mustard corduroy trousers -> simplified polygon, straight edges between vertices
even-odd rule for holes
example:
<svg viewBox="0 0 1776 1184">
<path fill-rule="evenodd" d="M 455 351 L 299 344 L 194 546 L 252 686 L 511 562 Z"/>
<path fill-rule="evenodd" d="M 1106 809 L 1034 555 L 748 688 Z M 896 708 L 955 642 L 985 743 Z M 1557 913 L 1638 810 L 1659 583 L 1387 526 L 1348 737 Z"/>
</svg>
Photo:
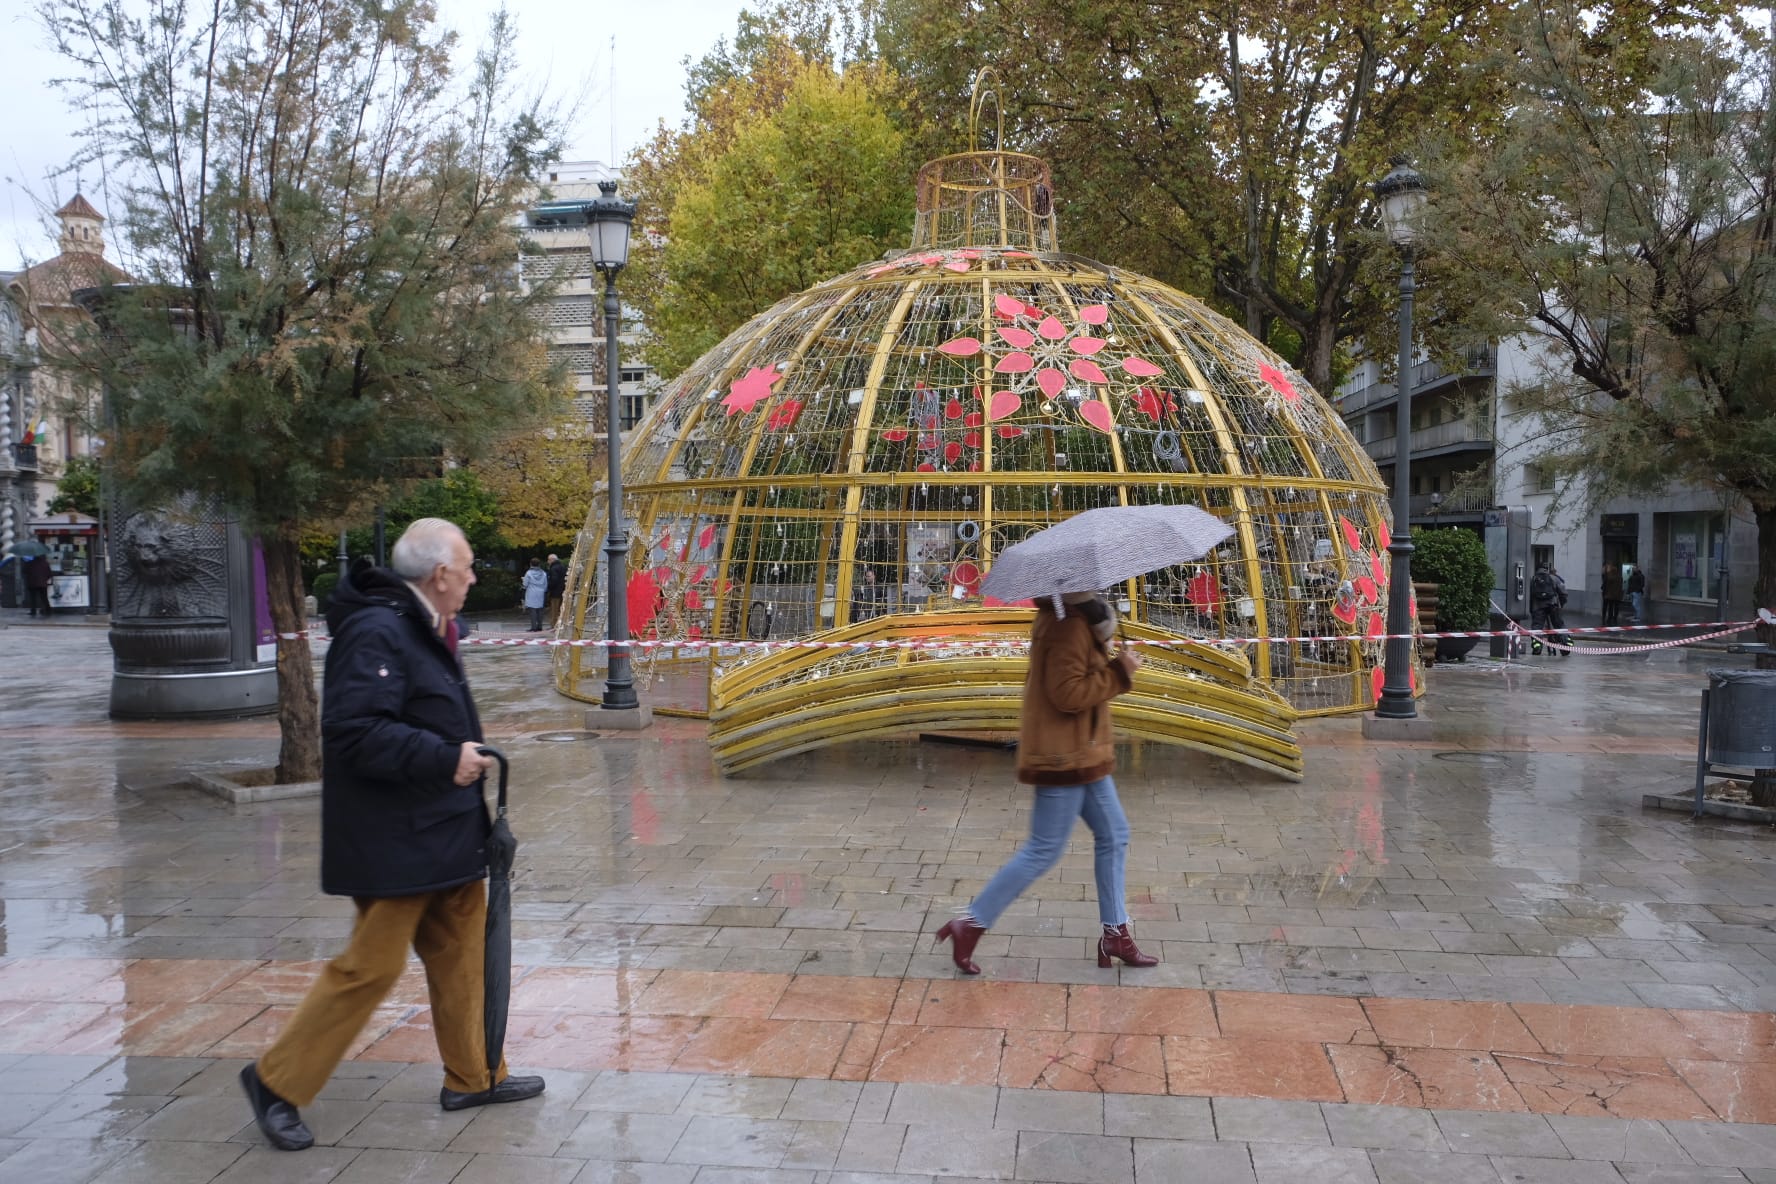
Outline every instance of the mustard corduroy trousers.
<svg viewBox="0 0 1776 1184">
<path fill-rule="evenodd" d="M 278 1039 L 257 1061 L 260 1080 L 274 1093 L 297 1108 L 309 1105 L 405 969 L 408 948 L 413 948 L 425 966 L 434 1034 L 445 1069 L 445 1087 L 468 1094 L 488 1089 L 507 1076 L 504 1063 L 491 1075 L 487 1067 L 484 1019 L 485 882 L 475 881 L 453 888 L 414 896 L 354 899 L 358 914 L 347 949 L 326 965 Z"/>
</svg>

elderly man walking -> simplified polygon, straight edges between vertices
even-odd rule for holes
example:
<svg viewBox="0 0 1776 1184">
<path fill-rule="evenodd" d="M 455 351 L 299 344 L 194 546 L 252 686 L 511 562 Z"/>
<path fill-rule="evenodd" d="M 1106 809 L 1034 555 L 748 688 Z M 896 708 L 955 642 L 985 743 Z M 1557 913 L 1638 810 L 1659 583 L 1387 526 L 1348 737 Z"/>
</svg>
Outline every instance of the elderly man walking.
<svg viewBox="0 0 1776 1184">
<path fill-rule="evenodd" d="M 259 1127 L 275 1148 L 300 1151 L 314 1142 L 298 1110 L 313 1101 L 372 1013 L 403 973 L 410 946 L 425 965 L 435 1035 L 445 1072 L 439 1103 L 447 1110 L 522 1100 L 544 1092 L 542 1077 L 508 1077 L 504 1064 L 490 1071 L 485 1046 L 483 961 L 489 816 L 482 795 L 482 777 L 493 761 L 480 755 L 481 725 L 457 656 L 457 615 L 474 580 L 472 549 L 456 525 L 434 517 L 413 522 L 393 547 L 390 571 L 359 560 L 333 595 L 327 621 L 334 639 L 326 657 L 323 704 L 322 889 L 353 898 L 358 913 L 347 949 L 325 967 L 276 1043 L 239 1075 Z"/>
</svg>

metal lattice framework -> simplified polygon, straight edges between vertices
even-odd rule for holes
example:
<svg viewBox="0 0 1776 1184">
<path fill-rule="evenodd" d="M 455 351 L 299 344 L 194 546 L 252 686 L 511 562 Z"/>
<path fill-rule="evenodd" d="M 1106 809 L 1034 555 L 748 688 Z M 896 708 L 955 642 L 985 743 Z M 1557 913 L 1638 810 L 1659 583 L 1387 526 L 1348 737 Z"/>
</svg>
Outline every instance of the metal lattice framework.
<svg viewBox="0 0 1776 1184">
<path fill-rule="evenodd" d="M 1027 634 L 1027 612 L 982 602 L 979 583 L 998 552 L 1032 532 L 1085 509 L 1117 504 L 1194 503 L 1233 522 L 1238 534 L 1205 561 L 1158 572 L 1120 588 L 1126 616 L 1151 638 L 1235 642 L 1245 638 L 1336 636 L 1340 640 L 1236 645 L 1174 679 L 1152 671 L 1143 707 L 1118 704 L 1118 722 L 1131 732 L 1218 752 L 1299 777 L 1299 753 L 1287 732 L 1294 715 L 1366 709 L 1378 694 L 1386 589 L 1387 501 L 1377 472 L 1336 412 L 1283 360 L 1202 302 L 1155 281 L 1057 250 L 1046 165 L 1016 153 L 978 152 L 943 158 L 921 170 L 915 247 L 785 299 L 729 336 L 676 380 L 633 435 L 624 465 L 627 511 L 635 523 L 629 594 L 631 628 L 638 639 L 893 641 L 900 649 L 643 650 L 642 667 L 700 661 L 665 708 L 709 713 L 716 758 L 728 770 L 884 728 L 859 729 L 855 714 L 875 710 L 909 677 L 906 654 L 918 655 L 922 704 L 904 726 L 1007 726 L 1003 703 L 1022 684 L 1023 655 L 991 645 L 975 653 L 956 614 L 975 611 L 981 639 Z M 596 498 L 576 550 L 560 636 L 600 637 L 603 498 Z M 576 648 L 558 651 L 558 686 L 570 696 L 597 699 L 594 663 Z M 1191 727 L 1165 722 L 1162 699 Z"/>
</svg>

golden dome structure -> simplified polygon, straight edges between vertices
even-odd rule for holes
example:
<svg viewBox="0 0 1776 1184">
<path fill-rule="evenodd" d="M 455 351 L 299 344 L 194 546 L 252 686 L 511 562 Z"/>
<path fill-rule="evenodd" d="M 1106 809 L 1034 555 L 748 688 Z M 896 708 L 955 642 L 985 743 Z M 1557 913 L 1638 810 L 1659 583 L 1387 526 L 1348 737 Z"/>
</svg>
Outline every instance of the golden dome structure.
<svg viewBox="0 0 1776 1184">
<path fill-rule="evenodd" d="M 1332 408 L 1282 359 L 1204 303 L 1160 283 L 1059 249 L 1049 166 L 1026 154 L 978 150 L 934 160 L 919 171 L 913 247 L 787 298 L 734 332 L 676 379 L 625 444 L 625 513 L 633 523 L 628 602 L 639 677 L 651 677 L 655 709 L 708 715 L 713 756 L 725 773 L 837 742 L 927 731 L 1015 730 L 1031 608 L 984 602 L 979 587 L 996 554 L 1034 531 L 1091 507 L 1191 502 L 1230 521 L 1237 534 L 1208 558 L 1119 586 L 1127 641 L 1149 643 L 1134 692 L 1115 701 L 1115 721 L 1126 734 L 1191 747 L 1299 780 L 1303 758 L 1291 728 L 1298 715 L 1366 710 L 1378 695 L 1386 597 L 1387 493 L 1373 465 Z M 576 547 L 558 638 L 601 638 L 604 498 L 597 496 Z M 574 698 L 598 701 L 597 650 L 557 648 L 557 687 Z"/>
</svg>

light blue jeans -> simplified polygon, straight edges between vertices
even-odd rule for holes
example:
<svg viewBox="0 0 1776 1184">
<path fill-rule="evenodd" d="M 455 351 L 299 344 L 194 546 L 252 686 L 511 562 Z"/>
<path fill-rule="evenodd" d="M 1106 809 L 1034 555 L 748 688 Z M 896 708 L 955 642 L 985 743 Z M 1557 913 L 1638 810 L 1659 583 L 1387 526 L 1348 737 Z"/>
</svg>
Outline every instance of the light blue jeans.
<svg viewBox="0 0 1776 1184">
<path fill-rule="evenodd" d="M 1101 922 L 1109 927 L 1125 924 L 1125 868 L 1130 829 L 1111 776 L 1083 785 L 1034 788 L 1030 837 L 993 877 L 973 901 L 970 912 L 977 923 L 989 930 L 1006 908 L 1059 861 L 1066 848 L 1076 818 L 1083 817 L 1094 836 L 1094 872 Z"/>
</svg>

